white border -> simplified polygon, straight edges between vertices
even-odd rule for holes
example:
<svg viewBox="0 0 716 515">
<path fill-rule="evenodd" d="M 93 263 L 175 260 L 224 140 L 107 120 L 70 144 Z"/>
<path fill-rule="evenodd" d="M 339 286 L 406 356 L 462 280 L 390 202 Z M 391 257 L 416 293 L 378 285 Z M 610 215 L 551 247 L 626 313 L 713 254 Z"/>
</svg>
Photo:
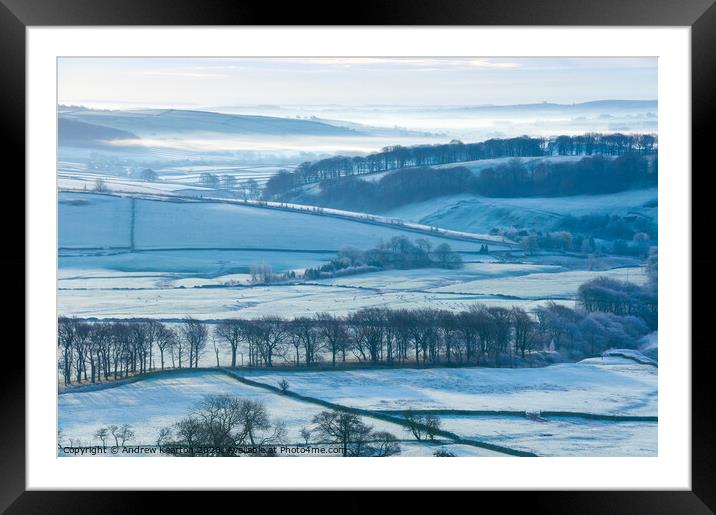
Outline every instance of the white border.
<svg viewBox="0 0 716 515">
<path fill-rule="evenodd" d="M 462 28 L 246 28 L 232 27 L 210 28 L 106 28 L 30 27 L 27 31 L 27 257 L 27 489 L 91 489 L 268 488 L 339 488 L 618 489 L 690 489 L 690 362 L 691 358 L 690 307 L 691 258 L 690 231 L 690 29 L 685 27 L 657 28 Z M 659 454 L 653 458 L 464 458 L 441 460 L 432 458 L 356 459 L 296 459 L 286 458 L 241 460 L 208 458 L 56 459 L 56 373 L 55 352 L 56 300 L 56 154 L 56 57 L 61 56 L 327 56 L 544 56 L 561 56 L 567 52 L 573 56 L 659 56 L 659 189 L 660 287 Z"/>
</svg>

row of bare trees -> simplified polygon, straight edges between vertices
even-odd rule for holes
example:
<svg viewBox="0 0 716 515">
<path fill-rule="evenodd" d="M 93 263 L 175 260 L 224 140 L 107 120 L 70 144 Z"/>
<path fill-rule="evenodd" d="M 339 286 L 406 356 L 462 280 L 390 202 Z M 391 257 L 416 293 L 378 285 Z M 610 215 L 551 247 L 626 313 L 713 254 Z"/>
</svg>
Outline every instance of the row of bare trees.
<svg viewBox="0 0 716 515">
<path fill-rule="evenodd" d="M 58 369 L 66 385 L 76 382 L 95 382 L 126 377 L 156 369 L 159 365 L 163 370 L 171 359 L 171 368 L 198 367 L 199 358 L 206 348 L 209 337 L 209 329 L 205 323 L 188 317 L 176 329 L 158 321 L 147 319 L 131 319 L 124 321 L 92 322 L 74 318 L 60 317 L 58 321 Z"/>
<path fill-rule="evenodd" d="M 122 321 L 94 322 L 71 318 L 59 318 L 59 350 L 58 369 L 66 385 L 76 382 L 97 382 L 122 378 L 160 368 L 197 368 L 211 343 L 217 366 L 222 366 L 222 356 L 230 356 L 230 366 L 271 367 L 276 365 L 311 367 L 329 363 L 333 366 L 357 363 L 386 366 L 414 365 L 418 366 L 461 365 L 514 366 L 537 351 L 551 348 L 569 357 L 592 355 L 610 347 L 631 347 L 651 328 L 640 315 L 615 313 L 589 305 L 589 309 L 574 309 L 549 302 L 530 313 L 519 307 L 505 308 L 476 304 L 465 310 L 457 312 L 428 308 L 408 309 L 364 308 L 344 316 L 322 313 L 288 319 L 276 316 L 265 316 L 254 319 L 228 319 L 211 324 L 188 317 L 180 323 L 166 324 L 155 320 L 133 319 Z"/>
<path fill-rule="evenodd" d="M 252 367 L 271 367 L 277 363 L 311 367 L 329 359 L 333 366 L 348 361 L 387 365 L 413 363 L 423 365 L 473 363 L 478 365 L 490 357 L 499 364 L 499 354 L 512 351 L 526 353 L 534 347 L 537 324 L 524 310 L 476 306 L 458 313 L 433 309 L 401 310 L 365 308 L 343 317 L 321 312 L 313 316 L 288 319 L 268 315 L 257 319 L 228 319 L 215 324 L 212 331 L 207 323 L 188 317 L 178 324 L 167 324 L 149 319 L 97 322 L 63 317 L 59 319 L 58 343 L 59 351 L 58 368 L 65 384 L 103 381 L 122 378 L 160 368 L 196 368 L 212 342 L 218 367 L 225 352 L 231 356 L 230 366 L 237 366 L 237 355 L 242 354 L 242 363 Z"/>
</svg>

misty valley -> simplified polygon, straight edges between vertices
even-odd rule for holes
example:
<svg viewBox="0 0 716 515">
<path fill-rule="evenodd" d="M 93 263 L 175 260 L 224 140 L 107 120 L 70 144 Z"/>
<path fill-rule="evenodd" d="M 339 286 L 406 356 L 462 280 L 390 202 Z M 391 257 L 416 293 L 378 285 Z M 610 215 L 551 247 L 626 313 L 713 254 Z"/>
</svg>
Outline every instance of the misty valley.
<svg viewBox="0 0 716 515">
<path fill-rule="evenodd" d="M 128 449 L 127 456 L 656 456 L 658 449 L 658 174 L 657 101 L 647 100 L 599 100 L 569 103 L 551 102 L 473 105 L 226 104 L 192 108 L 124 107 L 63 102 L 58 107 L 58 245 L 57 304 L 58 456 L 93 456 L 85 447 Z"/>
</svg>

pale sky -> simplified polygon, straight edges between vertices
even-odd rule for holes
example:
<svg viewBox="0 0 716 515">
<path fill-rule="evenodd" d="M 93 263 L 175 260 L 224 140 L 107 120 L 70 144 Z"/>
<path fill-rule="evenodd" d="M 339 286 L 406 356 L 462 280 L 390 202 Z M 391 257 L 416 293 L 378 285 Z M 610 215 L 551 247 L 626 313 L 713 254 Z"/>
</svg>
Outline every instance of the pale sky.
<svg viewBox="0 0 716 515">
<path fill-rule="evenodd" d="M 420 57 L 398 58 L 368 57 L 332 58 L 60 58 L 58 64 L 58 101 L 62 104 L 114 107 L 163 107 L 186 108 L 267 104 L 278 105 L 471 105 L 536 103 L 541 102 L 568 103 L 610 99 L 657 100 L 657 58 L 486 58 Z"/>
</svg>

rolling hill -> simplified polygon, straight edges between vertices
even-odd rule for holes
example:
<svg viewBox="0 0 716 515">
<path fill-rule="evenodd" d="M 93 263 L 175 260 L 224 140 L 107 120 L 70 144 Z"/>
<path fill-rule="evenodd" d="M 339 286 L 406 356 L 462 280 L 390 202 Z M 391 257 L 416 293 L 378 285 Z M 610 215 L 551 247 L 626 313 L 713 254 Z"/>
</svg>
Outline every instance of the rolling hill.
<svg viewBox="0 0 716 515">
<path fill-rule="evenodd" d="M 355 130 L 310 120 L 261 116 L 225 114 L 200 111 L 170 109 L 126 110 L 128 111 L 79 109 L 71 111 L 66 110 L 60 113 L 60 120 L 92 124 L 121 131 L 130 131 L 140 137 L 152 137 L 175 134 L 200 133 L 211 133 L 229 135 L 286 135 L 341 136 L 361 135 Z"/>
</svg>

